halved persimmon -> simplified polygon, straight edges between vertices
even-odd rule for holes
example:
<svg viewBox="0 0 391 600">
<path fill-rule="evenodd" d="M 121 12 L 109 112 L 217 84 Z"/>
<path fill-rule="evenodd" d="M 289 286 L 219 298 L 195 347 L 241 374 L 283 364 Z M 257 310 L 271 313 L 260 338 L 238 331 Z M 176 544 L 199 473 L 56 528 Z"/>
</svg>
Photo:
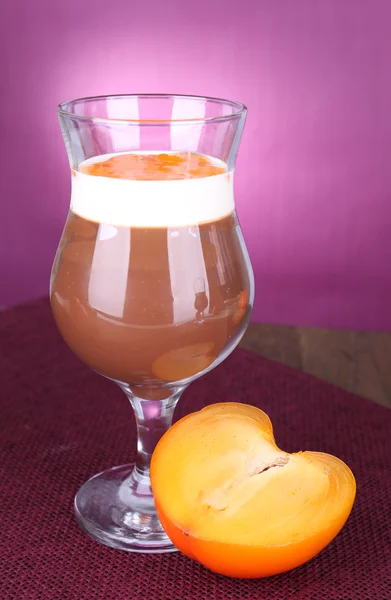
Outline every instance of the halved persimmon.
<svg viewBox="0 0 391 600">
<path fill-rule="evenodd" d="M 279 449 L 275 443 L 271 421 L 265 413 L 252 406 L 235 403 L 222 403 L 209 406 L 178 421 L 161 439 L 154 452 L 151 465 L 151 481 L 157 510 L 164 529 L 178 549 L 215 572 L 231 577 L 248 578 L 269 576 L 295 568 L 312 558 L 331 542 L 344 525 L 352 508 L 356 491 L 355 477 L 345 463 L 333 456 L 317 452 L 303 452 L 289 454 Z"/>
</svg>

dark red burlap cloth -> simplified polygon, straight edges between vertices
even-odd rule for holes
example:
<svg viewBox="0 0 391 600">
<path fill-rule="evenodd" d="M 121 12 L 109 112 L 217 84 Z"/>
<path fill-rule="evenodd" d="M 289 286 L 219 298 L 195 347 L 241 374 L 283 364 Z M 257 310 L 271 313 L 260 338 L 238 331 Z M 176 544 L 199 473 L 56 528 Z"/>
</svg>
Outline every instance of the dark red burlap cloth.
<svg viewBox="0 0 391 600">
<path fill-rule="evenodd" d="M 264 580 L 234 580 L 218 576 L 179 554 L 157 555 L 129 554 L 99 545 L 80 530 L 73 517 L 73 497 L 80 485 L 92 475 L 108 467 L 132 461 L 135 453 L 135 431 L 132 412 L 118 387 L 93 373 L 75 358 L 57 333 L 47 301 L 42 300 L 0 314 L 1 359 L 0 368 L 1 435 L 0 518 L 0 600 L 58 600 L 120 600 L 124 599 L 147 600 L 245 600 L 270 599 L 331 600 L 336 599 L 391 600 L 391 468 L 391 411 L 305 375 L 238 349 L 222 366 L 189 387 L 179 404 L 176 417 L 211 403 L 230 400 L 252 403 L 262 408 L 271 416 L 279 445 L 285 450 L 312 449 L 334 453 L 348 463 L 356 475 L 358 487 L 356 504 L 345 528 L 332 544 L 306 565 L 292 572 Z"/>
</svg>

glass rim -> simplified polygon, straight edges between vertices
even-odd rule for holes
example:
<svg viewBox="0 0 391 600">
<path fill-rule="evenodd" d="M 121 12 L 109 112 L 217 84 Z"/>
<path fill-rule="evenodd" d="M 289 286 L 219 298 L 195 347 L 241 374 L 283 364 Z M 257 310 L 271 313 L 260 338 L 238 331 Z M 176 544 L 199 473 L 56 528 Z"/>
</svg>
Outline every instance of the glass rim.
<svg viewBox="0 0 391 600">
<path fill-rule="evenodd" d="M 132 93 L 130 94 L 112 94 L 80 97 L 62 102 L 57 106 L 57 111 L 59 116 L 68 117 L 72 117 L 76 119 L 85 121 L 112 124 L 152 126 L 185 125 L 227 121 L 245 116 L 247 112 L 247 107 L 241 102 L 229 100 L 217 97 L 196 95 L 160 93 Z M 201 118 L 171 119 L 125 119 L 105 117 L 82 115 L 67 109 L 72 103 L 94 101 L 121 98 L 143 98 L 166 99 L 173 98 L 200 100 L 229 105 L 232 109 L 231 114 Z"/>
</svg>

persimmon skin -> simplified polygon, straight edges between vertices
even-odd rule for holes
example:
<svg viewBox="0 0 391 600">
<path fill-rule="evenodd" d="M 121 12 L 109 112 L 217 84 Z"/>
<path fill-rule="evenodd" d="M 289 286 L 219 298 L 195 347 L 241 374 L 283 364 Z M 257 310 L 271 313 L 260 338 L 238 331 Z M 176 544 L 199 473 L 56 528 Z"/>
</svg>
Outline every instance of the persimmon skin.
<svg viewBox="0 0 391 600">
<path fill-rule="evenodd" d="M 208 513 L 203 517 L 196 516 L 201 507 L 194 505 L 194 518 L 190 516 L 188 522 L 178 520 L 167 502 L 167 492 L 162 491 L 161 469 L 169 449 L 172 453 L 177 443 L 177 453 L 181 452 L 179 441 L 174 441 L 174 446 L 169 447 L 171 430 L 165 434 L 155 450 L 151 466 L 151 479 L 156 507 L 162 526 L 173 543 L 183 554 L 199 562 L 211 570 L 222 575 L 237 578 L 259 578 L 275 575 L 298 567 L 314 557 L 334 539 L 344 525 L 352 509 L 356 490 L 355 479 L 349 468 L 341 461 L 329 455 L 315 452 L 307 452 L 289 455 L 279 450 L 275 444 L 271 422 L 265 413 L 253 407 L 234 403 L 224 403 L 214 405 L 186 417 L 174 425 L 177 438 L 181 439 L 179 433 L 183 428 L 183 435 L 189 437 L 189 433 L 186 429 L 202 428 L 208 421 L 207 410 L 214 419 L 221 412 L 221 419 L 228 415 L 233 416 L 237 410 L 238 418 L 242 418 L 248 411 L 248 418 L 257 421 L 257 425 L 265 440 L 265 447 L 267 451 L 272 447 L 290 459 L 298 461 L 293 474 L 301 469 L 301 463 L 314 465 L 325 480 L 329 468 L 331 472 L 329 488 L 337 490 L 328 502 L 334 502 L 334 517 L 327 523 L 327 510 L 323 527 L 322 519 L 318 518 L 317 530 L 308 535 L 305 525 L 300 533 L 301 539 L 289 540 L 285 543 L 265 544 L 262 538 L 262 521 L 259 525 L 259 542 L 247 544 L 233 535 L 232 540 L 219 540 L 212 521 L 210 537 L 204 532 L 201 536 L 197 531 L 198 523 L 208 518 Z M 165 468 L 176 471 L 170 460 Z M 217 505 L 211 508 L 220 511 L 226 508 Z M 338 496 L 340 485 L 344 487 L 344 493 Z M 231 496 L 227 501 L 229 507 L 233 501 Z M 196 415 L 201 415 L 205 411 L 205 416 L 197 419 Z M 242 425 L 238 421 L 238 433 Z M 229 532 L 230 522 L 228 518 L 227 527 Z M 319 503 L 319 512 L 324 508 Z M 342 504 L 336 506 L 339 500 Z M 259 524 L 254 522 L 254 528 Z M 193 453 L 197 453 L 196 446 Z M 246 511 L 239 506 L 239 510 Z"/>
</svg>

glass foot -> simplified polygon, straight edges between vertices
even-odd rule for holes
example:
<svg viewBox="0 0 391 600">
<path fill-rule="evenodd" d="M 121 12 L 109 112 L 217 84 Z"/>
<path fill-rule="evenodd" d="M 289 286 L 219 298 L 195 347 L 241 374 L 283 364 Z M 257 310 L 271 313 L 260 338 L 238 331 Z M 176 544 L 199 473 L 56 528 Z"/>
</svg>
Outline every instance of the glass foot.
<svg viewBox="0 0 391 600">
<path fill-rule="evenodd" d="M 74 505 L 76 518 L 80 526 L 90 537 L 108 546 L 128 551 L 147 553 L 159 553 L 176 551 L 176 549 L 162 528 L 155 509 L 149 478 L 140 473 L 130 464 L 112 468 L 96 475 L 86 482 L 80 489 L 76 495 Z"/>
</svg>

